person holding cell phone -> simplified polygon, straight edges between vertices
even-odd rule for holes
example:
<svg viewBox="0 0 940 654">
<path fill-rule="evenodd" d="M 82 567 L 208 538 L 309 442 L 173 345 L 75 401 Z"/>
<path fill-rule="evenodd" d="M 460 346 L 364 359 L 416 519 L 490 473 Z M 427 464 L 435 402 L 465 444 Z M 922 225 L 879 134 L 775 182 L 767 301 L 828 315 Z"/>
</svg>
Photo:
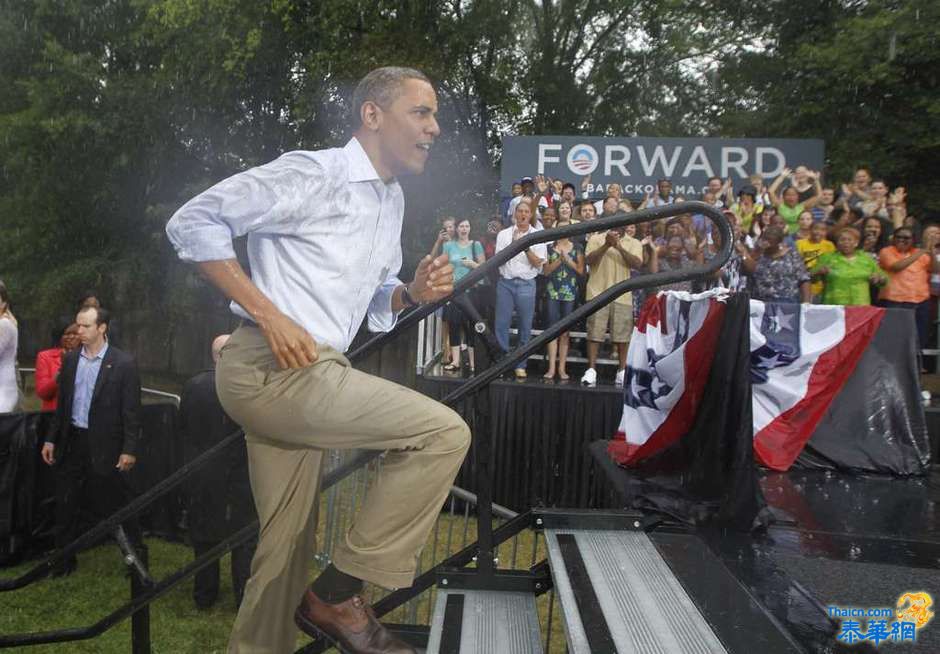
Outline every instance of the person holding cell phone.
<svg viewBox="0 0 940 654">
<path fill-rule="evenodd" d="M 441 228 L 438 233 L 437 238 L 430 252 L 431 259 L 435 258 L 442 254 L 443 245 L 449 242 L 455 238 L 456 218 L 449 216 L 445 216 L 441 221 Z M 443 315 L 443 309 L 437 309 L 441 313 L 444 324 L 444 328 L 441 333 L 441 341 L 442 363 L 446 365 L 452 364 L 451 355 L 448 320 L 446 315 Z"/>
</svg>

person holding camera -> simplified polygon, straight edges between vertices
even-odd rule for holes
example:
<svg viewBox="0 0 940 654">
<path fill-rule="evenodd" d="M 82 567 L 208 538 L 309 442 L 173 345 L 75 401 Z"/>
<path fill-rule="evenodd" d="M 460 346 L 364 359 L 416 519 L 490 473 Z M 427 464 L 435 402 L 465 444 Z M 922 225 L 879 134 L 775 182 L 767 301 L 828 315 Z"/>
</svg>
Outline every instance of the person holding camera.
<svg viewBox="0 0 940 654">
<path fill-rule="evenodd" d="M 454 270 L 454 280 L 455 284 L 471 271 L 486 262 L 482 244 L 470 238 L 471 225 L 469 219 L 463 218 L 456 225 L 456 239 L 445 242 L 442 247 L 443 254 L 447 255 Z M 475 370 L 474 353 L 472 343 L 472 321 L 455 302 L 449 302 L 444 309 L 444 319 L 448 327 L 450 348 L 450 363 L 443 367 L 444 371 L 455 372 L 460 369 L 462 351 L 467 350 L 469 369 L 471 373 Z M 463 342 L 461 342 L 461 332 L 463 332 Z"/>
<path fill-rule="evenodd" d="M 441 228 L 429 256 L 433 259 L 442 253 L 443 246 L 454 238 L 456 221 L 454 217 L 446 216 L 441 221 Z M 443 314 L 443 310 L 439 309 L 442 313 L 442 319 L 444 323 L 441 338 L 442 363 L 446 366 L 451 364 L 450 332 L 447 316 Z"/>
<path fill-rule="evenodd" d="M 456 219 L 449 216 L 442 219 L 441 224 L 441 228 L 438 233 L 437 238 L 431 250 L 430 256 L 435 259 L 442 251 L 443 245 L 451 240 L 455 237 L 456 225 Z"/>
</svg>

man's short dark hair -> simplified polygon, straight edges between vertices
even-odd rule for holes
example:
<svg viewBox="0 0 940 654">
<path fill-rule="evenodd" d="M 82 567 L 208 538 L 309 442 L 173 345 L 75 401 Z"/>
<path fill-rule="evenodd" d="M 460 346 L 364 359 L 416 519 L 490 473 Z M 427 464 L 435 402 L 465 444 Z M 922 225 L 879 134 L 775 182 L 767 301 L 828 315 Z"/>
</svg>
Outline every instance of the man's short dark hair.
<svg viewBox="0 0 940 654">
<path fill-rule="evenodd" d="M 370 101 L 386 110 L 399 97 L 404 82 L 409 79 L 416 79 L 431 83 L 428 77 L 422 72 L 414 68 L 393 66 L 388 66 L 375 69 L 368 73 L 358 84 L 353 95 L 353 123 L 356 128 L 362 125 L 361 116 L 361 109 L 363 104 Z"/>
<path fill-rule="evenodd" d="M 103 307 L 92 307 L 86 307 L 80 310 L 79 313 L 94 310 L 96 313 L 96 317 L 95 321 L 96 325 L 103 325 L 109 326 L 111 319 L 110 311 Z"/>
<path fill-rule="evenodd" d="M 569 188 L 573 189 L 571 190 L 576 193 L 576 188 L 573 183 L 569 182 L 565 182 L 563 185 L 562 189 L 563 193 L 565 189 Z"/>
<path fill-rule="evenodd" d="M 718 180 L 716 181 L 722 182 L 722 179 L 718 176 L 712 176 L 708 178 L 707 183 L 709 183 L 713 180 Z"/>
</svg>

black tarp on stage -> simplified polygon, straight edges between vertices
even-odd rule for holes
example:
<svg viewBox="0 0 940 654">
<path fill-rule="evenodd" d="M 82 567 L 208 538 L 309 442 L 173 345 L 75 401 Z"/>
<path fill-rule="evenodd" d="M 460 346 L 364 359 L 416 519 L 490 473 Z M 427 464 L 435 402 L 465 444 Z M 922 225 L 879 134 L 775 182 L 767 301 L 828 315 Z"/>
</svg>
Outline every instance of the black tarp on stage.
<svg viewBox="0 0 940 654">
<path fill-rule="evenodd" d="M 587 507 L 593 504 L 594 487 L 587 446 L 593 440 L 613 434 L 619 422 L 622 410 L 622 390 L 611 386 L 581 387 L 573 376 L 570 383 L 546 383 L 534 376 L 525 382 L 497 381 L 481 392 L 487 393 L 492 414 L 493 484 L 493 500 L 518 512 L 534 506 Z M 438 400 L 453 390 L 464 380 L 451 376 L 427 376 L 418 379 L 418 390 Z M 455 485 L 472 490 L 476 487 L 471 466 L 476 448 L 472 447 Z M 457 409 L 474 430 L 473 399 L 461 401 Z"/>
<path fill-rule="evenodd" d="M 931 450 L 936 450 L 937 433 L 929 435 L 921 396 L 916 331 L 912 312 L 904 310 L 885 310 L 885 315 L 852 374 L 832 403 L 797 460 L 797 466 L 805 468 L 908 475 L 924 474 L 931 459 Z"/>
</svg>

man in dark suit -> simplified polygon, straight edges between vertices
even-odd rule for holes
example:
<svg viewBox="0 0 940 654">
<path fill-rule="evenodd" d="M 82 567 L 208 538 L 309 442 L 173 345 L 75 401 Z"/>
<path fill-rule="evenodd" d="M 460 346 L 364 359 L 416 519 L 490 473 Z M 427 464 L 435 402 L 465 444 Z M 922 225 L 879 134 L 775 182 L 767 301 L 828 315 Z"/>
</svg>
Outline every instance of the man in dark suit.
<svg viewBox="0 0 940 654">
<path fill-rule="evenodd" d="M 135 464 L 140 442 L 140 383 L 136 364 L 131 356 L 108 343 L 106 337 L 110 316 L 106 308 L 88 307 L 80 310 L 75 318 L 82 347 L 64 356 L 59 376 L 59 400 L 50 433 L 42 449 L 42 460 L 56 467 L 56 545 L 60 549 L 77 538 L 81 507 L 87 508 L 99 520 L 111 515 L 131 499 L 133 494 L 126 475 Z M 136 519 L 124 523 L 130 541 L 138 546 L 142 543 Z M 76 563 L 73 557 L 58 573 L 67 574 L 74 570 Z M 83 496 L 90 499 L 82 503 Z"/>
<path fill-rule="evenodd" d="M 190 540 L 197 558 L 256 518 L 249 479 L 246 443 L 242 440 L 229 446 L 222 457 L 198 470 L 188 487 L 189 503 L 188 519 Z M 180 430 L 183 436 L 184 452 L 188 463 L 237 430 L 238 426 L 225 412 L 217 396 L 214 367 L 199 373 L 188 381 L 182 391 L 180 409 Z M 231 553 L 231 576 L 236 605 L 240 605 L 250 573 L 251 561 L 258 543 L 256 538 L 233 549 Z M 218 597 L 220 570 L 216 562 L 196 573 L 193 594 L 195 604 L 202 609 L 211 607 Z M 230 337 L 226 334 L 217 337 L 212 344 L 213 363 L 217 363 L 223 346 Z"/>
</svg>

